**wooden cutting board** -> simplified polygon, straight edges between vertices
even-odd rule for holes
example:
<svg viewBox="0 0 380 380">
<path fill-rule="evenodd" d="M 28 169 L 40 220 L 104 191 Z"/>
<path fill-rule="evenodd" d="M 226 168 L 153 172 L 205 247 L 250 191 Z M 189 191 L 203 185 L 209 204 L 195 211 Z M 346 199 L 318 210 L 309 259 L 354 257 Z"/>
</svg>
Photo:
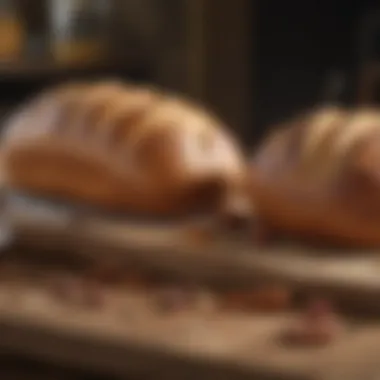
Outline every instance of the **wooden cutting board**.
<svg viewBox="0 0 380 380">
<path fill-rule="evenodd" d="M 305 349 L 280 345 L 278 338 L 283 330 L 292 324 L 294 316 L 290 314 L 256 315 L 183 311 L 170 314 L 155 312 L 150 306 L 149 300 L 142 294 L 112 294 L 107 308 L 99 310 L 76 308 L 58 301 L 42 288 L 1 283 L 0 291 L 0 348 L 21 354 L 66 365 L 104 372 L 125 377 L 132 373 L 147 378 L 156 378 L 159 372 L 162 379 L 261 379 L 350 380 L 375 379 L 380 373 L 380 326 L 355 323 L 342 336 L 330 345 Z"/>
<path fill-rule="evenodd" d="M 185 312 L 170 315 L 155 313 L 144 295 L 124 293 L 111 295 L 115 301 L 112 307 L 99 310 L 75 308 L 59 301 L 42 287 L 31 285 L 0 283 L 0 347 L 11 351 L 65 364 L 127 376 L 131 373 L 153 378 L 159 373 L 162 379 L 191 379 L 198 377 L 217 379 L 287 379 L 324 380 L 375 379 L 380 373 L 380 326 L 375 323 L 357 323 L 331 345 L 306 349 L 285 346 L 279 343 L 278 337 L 294 320 L 291 314 L 266 315 L 262 314 L 205 313 Z M 235 240 L 230 237 L 214 239 L 199 239 L 194 224 L 160 225 L 134 223 L 80 213 L 65 209 L 43 208 L 26 210 L 21 207 L 8 216 L 5 230 L 17 239 L 27 239 L 37 247 L 40 242 L 54 249 L 58 244 L 76 255 L 108 261 L 142 265 L 152 269 L 229 287 L 247 285 L 260 281 L 272 281 L 289 284 L 300 290 L 324 291 L 340 300 L 349 298 L 354 305 L 366 304 L 371 312 L 375 310 L 380 288 L 377 272 L 379 263 L 376 253 L 318 252 L 292 247 L 265 249 L 252 246 L 242 239 Z M 49 254 L 56 255 L 55 250 L 51 249 Z"/>
<path fill-rule="evenodd" d="M 6 243 L 12 241 L 9 236 L 28 245 L 46 249 L 56 256 L 57 246 L 68 255 L 103 261 L 108 265 L 132 264 L 172 276 L 199 282 L 210 283 L 215 286 L 249 286 L 258 282 L 274 282 L 293 287 L 296 291 L 321 293 L 335 299 L 345 305 L 374 313 L 380 311 L 380 303 L 377 302 L 380 296 L 380 252 L 358 252 L 317 250 L 293 245 L 266 248 L 254 246 L 247 236 L 223 236 L 210 229 L 208 233 L 203 233 L 208 224 L 200 224 L 194 221 L 177 223 L 150 223 L 133 222 L 123 219 L 86 212 L 40 200 L 36 202 L 26 198 L 18 198 L 16 202 L 10 202 L 4 217 L 3 229 Z"/>
</svg>

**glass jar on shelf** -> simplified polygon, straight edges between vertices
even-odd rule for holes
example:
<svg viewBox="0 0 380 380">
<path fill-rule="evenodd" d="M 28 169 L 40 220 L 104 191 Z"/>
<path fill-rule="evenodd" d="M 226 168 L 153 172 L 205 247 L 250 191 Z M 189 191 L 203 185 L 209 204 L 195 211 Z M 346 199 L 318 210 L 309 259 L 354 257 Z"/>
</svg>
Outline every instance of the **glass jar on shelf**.
<svg viewBox="0 0 380 380">
<path fill-rule="evenodd" d="M 58 64 L 69 65 L 80 65 L 101 62 L 105 60 L 107 53 L 107 39 L 109 23 L 110 0 L 50 0 L 50 9 L 51 51 L 54 59 Z"/>
<path fill-rule="evenodd" d="M 12 0 L 0 0 L 0 61 L 14 61 L 19 59 L 23 52 L 24 46 L 26 39 L 26 32 L 16 1 Z"/>
</svg>

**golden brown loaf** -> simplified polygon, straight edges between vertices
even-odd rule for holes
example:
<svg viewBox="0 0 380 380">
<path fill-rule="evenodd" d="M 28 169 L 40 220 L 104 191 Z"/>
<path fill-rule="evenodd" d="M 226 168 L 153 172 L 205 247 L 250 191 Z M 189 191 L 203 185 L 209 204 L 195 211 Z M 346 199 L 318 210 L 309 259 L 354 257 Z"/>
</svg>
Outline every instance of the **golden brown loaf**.
<svg viewBox="0 0 380 380">
<path fill-rule="evenodd" d="M 148 215 L 165 216 L 185 214 L 189 212 L 247 211 L 246 184 L 246 167 L 243 156 L 234 140 L 218 120 L 204 110 L 188 101 L 149 88 L 127 85 L 117 82 L 68 84 L 47 92 L 25 105 L 7 121 L 2 138 L 2 152 L 6 180 L 12 187 L 65 200 L 80 201 L 108 209 Z"/>
<path fill-rule="evenodd" d="M 331 107 L 310 114 L 288 123 L 282 127 L 275 130 L 262 145 L 254 157 L 251 172 L 251 189 L 257 203 L 256 207 L 265 225 L 279 232 L 298 237 L 312 238 L 321 241 L 327 241 L 350 246 L 380 246 L 380 111 L 368 109 L 352 111 Z"/>
</svg>

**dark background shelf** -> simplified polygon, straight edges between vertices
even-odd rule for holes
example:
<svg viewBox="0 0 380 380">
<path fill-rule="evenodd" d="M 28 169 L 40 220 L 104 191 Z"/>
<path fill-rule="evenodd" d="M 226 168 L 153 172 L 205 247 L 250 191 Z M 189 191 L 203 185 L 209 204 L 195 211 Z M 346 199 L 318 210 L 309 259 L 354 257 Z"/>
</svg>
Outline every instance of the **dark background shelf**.
<svg viewBox="0 0 380 380">
<path fill-rule="evenodd" d="M 254 133 L 256 137 L 260 137 L 268 126 L 322 101 L 327 79 L 331 72 L 336 71 L 340 72 L 346 77 L 346 84 L 341 100 L 348 105 L 354 103 L 357 84 L 358 58 L 358 30 L 361 19 L 366 13 L 376 10 L 379 5 L 379 1 L 369 0 L 341 0 L 329 1 L 325 0 L 291 1 L 259 0 L 258 5 L 258 25 L 252 25 L 257 40 L 255 44 L 256 48 L 253 59 L 257 59 L 257 69 L 254 86 L 256 94 L 255 98 L 257 112 L 255 116 L 257 128 Z"/>
<path fill-rule="evenodd" d="M 69 80 L 91 78 L 123 78 L 134 81 L 142 82 L 149 81 L 151 73 L 151 68 L 147 65 L 126 66 L 106 65 L 108 64 L 84 67 L 68 68 L 59 68 L 55 66 L 27 67 L 19 66 L 14 69 L 0 65 L 0 84 L 1 88 L 0 97 L 0 108 L 5 109 L 12 108 L 24 100 L 47 87 Z"/>
</svg>

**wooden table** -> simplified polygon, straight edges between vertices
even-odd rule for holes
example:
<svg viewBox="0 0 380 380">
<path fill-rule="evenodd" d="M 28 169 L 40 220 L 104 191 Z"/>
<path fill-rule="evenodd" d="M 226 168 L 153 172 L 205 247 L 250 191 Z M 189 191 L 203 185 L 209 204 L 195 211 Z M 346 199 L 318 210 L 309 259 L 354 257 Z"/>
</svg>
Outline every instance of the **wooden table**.
<svg viewBox="0 0 380 380">
<path fill-rule="evenodd" d="M 108 307 L 104 309 L 88 309 L 62 303 L 41 287 L 23 286 L 19 284 L 1 284 L 0 289 L 0 347 L 9 351 L 66 366 L 76 367 L 122 377 L 134 374 L 146 379 L 159 377 L 163 379 L 179 378 L 184 379 L 202 378 L 209 379 L 328 379 L 339 380 L 358 379 L 362 380 L 375 378 L 380 372 L 380 324 L 355 323 L 335 342 L 327 346 L 303 349 L 280 344 L 279 337 L 293 322 L 294 315 L 288 314 L 277 314 L 273 315 L 183 311 L 169 314 L 156 312 L 151 306 L 150 300 L 145 294 L 131 293 L 110 293 Z"/>
<path fill-rule="evenodd" d="M 185 312 L 177 314 L 162 314 L 154 312 L 145 294 L 113 293 L 109 295 L 112 306 L 104 310 L 76 309 L 57 300 L 43 287 L 12 285 L 4 283 L 0 285 L 0 346 L 5 349 L 50 361 L 101 371 L 124 377 L 134 373 L 144 378 L 179 379 L 260 379 L 370 380 L 380 376 L 380 323 L 358 323 L 332 344 L 321 348 L 299 349 L 279 344 L 278 337 L 293 321 L 293 315 L 279 315 Z M 144 225 L 134 225 L 75 212 L 67 208 L 49 209 L 37 202 L 30 205 L 12 209 L 12 235 L 34 243 L 57 246 L 81 256 L 110 263 L 134 265 L 151 270 L 218 286 L 244 286 L 263 281 L 276 281 L 306 291 L 322 291 L 340 301 L 346 299 L 351 306 L 366 305 L 367 310 L 376 311 L 380 294 L 380 265 L 376 252 L 339 253 L 323 254 L 293 247 L 264 249 L 240 244 L 222 242 L 209 244 L 195 238 L 193 227 L 182 225 L 161 228 Z"/>
</svg>

